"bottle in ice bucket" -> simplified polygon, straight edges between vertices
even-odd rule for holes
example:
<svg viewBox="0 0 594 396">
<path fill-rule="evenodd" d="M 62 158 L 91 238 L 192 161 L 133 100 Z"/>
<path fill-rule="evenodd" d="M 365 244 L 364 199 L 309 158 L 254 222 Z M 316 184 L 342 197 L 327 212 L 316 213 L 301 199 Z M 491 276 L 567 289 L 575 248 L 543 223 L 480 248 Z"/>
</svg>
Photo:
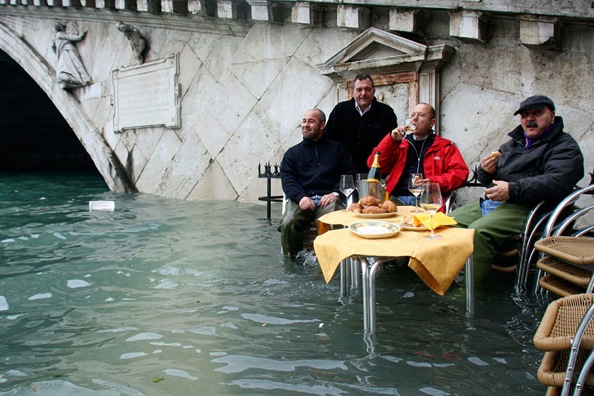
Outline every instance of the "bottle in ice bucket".
<svg viewBox="0 0 594 396">
<path fill-rule="evenodd" d="M 375 154 L 374 161 L 368 175 L 367 181 L 370 182 L 379 182 L 381 178 L 381 171 L 379 161 L 380 153 L 378 150 Z"/>
</svg>

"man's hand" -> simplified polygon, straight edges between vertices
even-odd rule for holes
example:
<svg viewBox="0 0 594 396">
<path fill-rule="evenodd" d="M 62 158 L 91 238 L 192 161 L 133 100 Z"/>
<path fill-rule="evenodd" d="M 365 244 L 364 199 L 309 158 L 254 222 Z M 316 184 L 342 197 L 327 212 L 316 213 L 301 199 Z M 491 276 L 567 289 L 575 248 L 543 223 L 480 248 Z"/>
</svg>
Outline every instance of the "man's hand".
<svg viewBox="0 0 594 396">
<path fill-rule="evenodd" d="M 314 203 L 312 199 L 306 196 L 299 201 L 299 206 L 301 210 L 315 210 L 316 208 Z M 323 208 L 330 204 L 334 203 L 338 198 L 335 194 L 331 193 L 323 196 L 320 200 L 320 206 Z"/>
<path fill-rule="evenodd" d="M 322 197 L 320 203 L 321 207 L 323 208 L 335 202 L 338 198 L 339 197 L 332 193 L 328 194 L 327 194 Z"/>
<path fill-rule="evenodd" d="M 399 144 L 406 134 L 406 127 L 402 126 L 398 126 L 398 127 L 392 130 L 390 134 L 392 139 L 398 144 Z"/>
<path fill-rule="evenodd" d="M 490 155 L 481 159 L 480 165 L 485 171 L 492 174 L 496 172 L 496 169 L 499 156 L 496 156 Z"/>
<path fill-rule="evenodd" d="M 493 180 L 493 187 L 486 189 L 486 197 L 494 201 L 507 201 L 509 198 L 509 183 L 505 181 Z"/>
<path fill-rule="evenodd" d="M 306 196 L 304 196 L 299 202 L 299 208 L 304 211 L 307 210 L 315 210 L 315 205 L 312 199 Z"/>
</svg>

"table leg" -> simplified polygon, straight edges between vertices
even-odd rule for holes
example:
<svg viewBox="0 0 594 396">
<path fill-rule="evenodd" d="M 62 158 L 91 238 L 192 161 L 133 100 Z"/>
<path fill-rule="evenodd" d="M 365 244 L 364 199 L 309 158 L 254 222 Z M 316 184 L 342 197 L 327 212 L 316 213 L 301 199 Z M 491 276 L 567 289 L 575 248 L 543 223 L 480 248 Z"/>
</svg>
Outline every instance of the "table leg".
<svg viewBox="0 0 594 396">
<path fill-rule="evenodd" d="M 467 260 L 465 266 L 465 274 L 466 296 L 466 310 L 467 316 L 474 316 L 474 286 L 473 263 L 473 255 L 471 254 Z"/>
<path fill-rule="evenodd" d="M 381 264 L 379 261 L 371 265 L 370 266 L 366 258 L 361 257 L 359 259 L 361 263 L 362 278 L 363 300 L 364 328 L 365 333 L 374 333 L 376 329 L 376 309 L 375 311 L 376 299 L 375 277 L 378 269 Z"/>
<path fill-rule="evenodd" d="M 340 266 L 340 291 L 341 297 L 347 297 L 350 293 L 351 279 L 350 281 L 351 274 L 349 258 L 341 261 Z"/>
<path fill-rule="evenodd" d="M 369 304 L 369 315 L 368 313 L 369 328 L 367 329 L 370 333 L 374 333 L 376 329 L 376 294 L 375 279 L 377 271 L 382 263 L 377 260 L 369 269 L 368 279 L 369 285 Z"/>
<path fill-rule="evenodd" d="M 374 333 L 376 330 L 376 312 L 375 308 L 376 302 L 376 292 L 375 279 L 377 271 L 382 261 L 378 261 L 371 265 L 365 257 L 359 257 L 356 261 L 360 262 L 362 282 L 364 329 L 365 333 Z M 472 255 L 466 260 L 465 269 L 466 303 L 466 310 L 467 316 L 472 317 L 474 314 L 474 286 L 473 263 L 473 256 Z M 341 277 L 342 275 L 344 260 L 341 264 Z M 345 268 L 344 272 L 349 272 Z"/>
<path fill-rule="evenodd" d="M 362 291 L 363 307 L 363 311 L 364 331 L 368 332 L 370 324 L 369 323 L 369 309 L 370 311 L 369 302 L 369 284 L 368 280 L 369 272 L 369 267 L 367 259 L 362 256 L 359 260 L 361 264 L 362 280 Z"/>
<path fill-rule="evenodd" d="M 360 272 L 360 267 L 359 263 L 357 259 L 350 258 L 351 282 L 351 288 L 353 289 L 357 289 L 359 285 L 359 279 L 360 275 L 359 270 Z"/>
</svg>

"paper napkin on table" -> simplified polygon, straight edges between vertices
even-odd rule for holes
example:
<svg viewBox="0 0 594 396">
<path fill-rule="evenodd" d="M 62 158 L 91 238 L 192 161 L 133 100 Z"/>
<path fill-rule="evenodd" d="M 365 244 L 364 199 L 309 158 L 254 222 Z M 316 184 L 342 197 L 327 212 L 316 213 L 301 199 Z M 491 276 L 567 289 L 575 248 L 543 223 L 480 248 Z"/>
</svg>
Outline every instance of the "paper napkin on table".
<svg viewBox="0 0 594 396">
<path fill-rule="evenodd" d="M 433 228 L 436 229 L 442 226 L 450 226 L 458 224 L 454 219 L 441 212 L 437 212 L 433 217 Z M 429 213 L 421 213 L 423 214 L 418 214 L 414 216 L 414 222 L 416 226 L 418 223 L 422 224 L 431 230 L 431 219 Z"/>
</svg>

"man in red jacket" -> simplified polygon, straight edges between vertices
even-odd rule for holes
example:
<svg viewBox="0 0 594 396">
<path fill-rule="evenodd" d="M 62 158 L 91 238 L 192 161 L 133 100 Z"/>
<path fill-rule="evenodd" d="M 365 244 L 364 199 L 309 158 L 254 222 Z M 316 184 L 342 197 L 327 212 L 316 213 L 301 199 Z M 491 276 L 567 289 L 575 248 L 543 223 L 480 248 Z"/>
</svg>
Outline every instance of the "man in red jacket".
<svg viewBox="0 0 594 396">
<path fill-rule="evenodd" d="M 380 165 L 382 174 L 388 174 L 386 187 L 390 194 L 390 199 L 400 205 L 415 205 L 415 198 L 408 188 L 409 177 L 411 173 L 422 173 L 425 177 L 419 182 L 434 182 L 439 183 L 442 193 L 448 193 L 464 185 L 469 174 L 469 170 L 459 150 L 451 141 L 436 135 L 434 130 L 436 114 L 434 108 L 426 103 L 419 103 L 414 108 L 411 117 L 413 132 L 407 135 L 407 126 L 400 126 L 384 137 L 371 153 L 367 161 L 368 167 L 372 165 L 375 152 L 380 151 Z"/>
</svg>

